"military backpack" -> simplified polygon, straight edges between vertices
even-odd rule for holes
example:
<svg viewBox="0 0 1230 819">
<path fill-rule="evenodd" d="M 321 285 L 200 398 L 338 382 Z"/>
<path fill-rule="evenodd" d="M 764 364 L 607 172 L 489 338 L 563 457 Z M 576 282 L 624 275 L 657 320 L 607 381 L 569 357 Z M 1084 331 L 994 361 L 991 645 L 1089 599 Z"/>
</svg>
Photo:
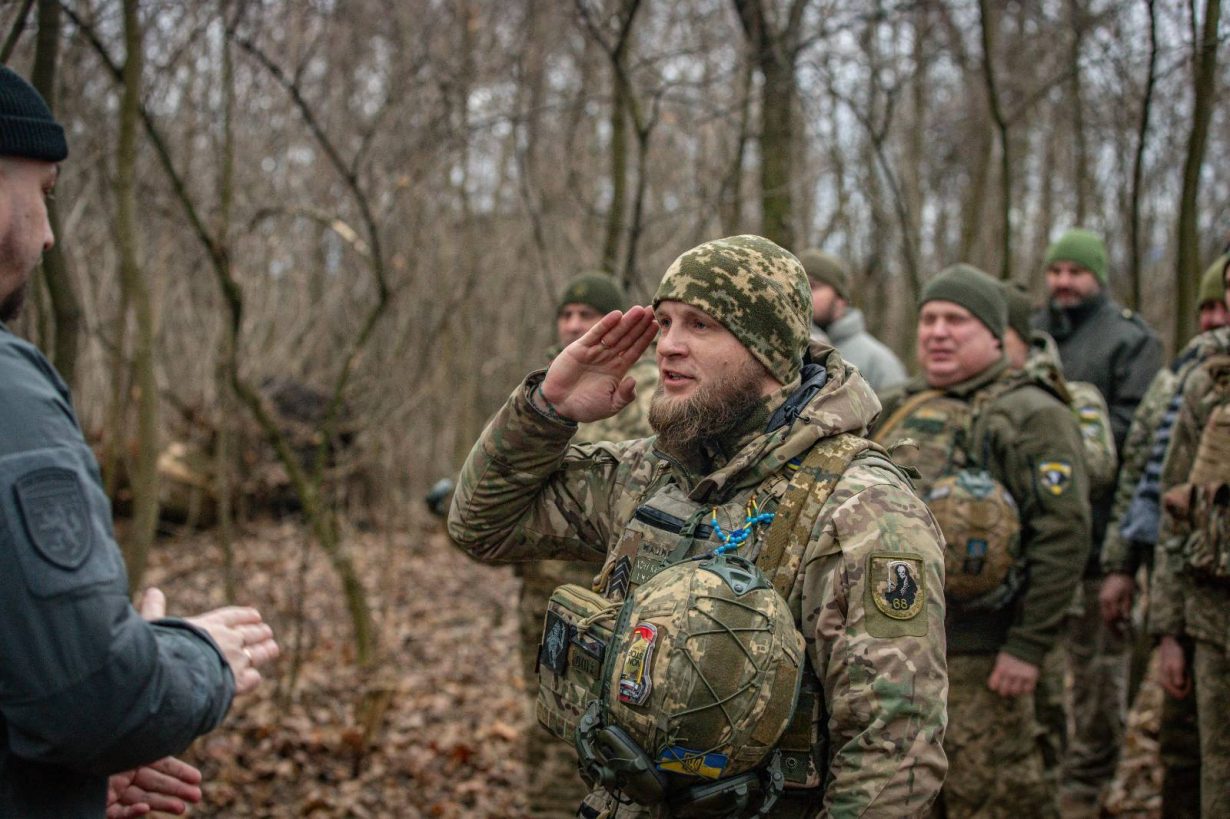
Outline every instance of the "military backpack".
<svg viewBox="0 0 1230 819">
<path fill-rule="evenodd" d="M 1175 521 L 1178 540 L 1188 571 L 1198 578 L 1219 583 L 1230 583 L 1230 353 L 1210 356 L 1201 366 L 1211 383 L 1211 389 L 1200 399 L 1201 413 L 1207 420 L 1201 432 L 1188 481 L 1167 491 L 1163 502 Z"/>
<path fill-rule="evenodd" d="M 954 607 L 967 610 L 997 610 L 1012 602 L 1025 581 L 1020 549 L 1020 519 L 1017 505 L 1009 490 L 986 469 L 986 442 L 979 423 L 982 408 L 1023 382 L 1006 378 L 977 393 L 971 403 L 932 389 L 909 396 L 875 432 L 874 440 L 892 451 L 895 459 L 917 471 L 919 493 L 936 518 L 945 537 L 945 594 Z M 970 450 L 981 451 L 981 459 L 973 457 Z"/>
</svg>

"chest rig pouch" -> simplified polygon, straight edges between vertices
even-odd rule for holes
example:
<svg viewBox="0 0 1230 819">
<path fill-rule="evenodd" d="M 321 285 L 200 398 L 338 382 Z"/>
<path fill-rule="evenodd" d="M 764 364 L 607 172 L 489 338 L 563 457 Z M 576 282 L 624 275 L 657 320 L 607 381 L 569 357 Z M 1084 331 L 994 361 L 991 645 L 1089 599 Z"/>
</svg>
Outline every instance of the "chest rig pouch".
<svg viewBox="0 0 1230 819">
<path fill-rule="evenodd" d="M 1013 601 L 1022 587 L 1025 575 L 1020 552 L 1020 519 L 1017 505 L 1008 490 L 984 466 L 988 453 L 984 452 L 981 463 L 970 456 L 969 446 L 980 437 L 986 450 L 985 436 L 976 436 L 977 411 L 1007 389 L 992 387 L 975 397 L 975 405 L 935 390 L 920 392 L 903 403 L 876 433 L 875 440 L 889 449 L 900 462 L 917 470 L 919 494 L 935 516 L 945 537 L 945 594 L 955 608 L 972 611 L 1001 609 Z"/>
<path fill-rule="evenodd" d="M 1201 432 L 1188 483 L 1174 487 L 1165 494 L 1166 507 L 1174 517 L 1187 571 L 1200 580 L 1230 585 L 1230 355 L 1214 355 L 1203 366 L 1209 377 L 1212 387 L 1202 399 L 1202 414 L 1207 420 Z"/>
</svg>

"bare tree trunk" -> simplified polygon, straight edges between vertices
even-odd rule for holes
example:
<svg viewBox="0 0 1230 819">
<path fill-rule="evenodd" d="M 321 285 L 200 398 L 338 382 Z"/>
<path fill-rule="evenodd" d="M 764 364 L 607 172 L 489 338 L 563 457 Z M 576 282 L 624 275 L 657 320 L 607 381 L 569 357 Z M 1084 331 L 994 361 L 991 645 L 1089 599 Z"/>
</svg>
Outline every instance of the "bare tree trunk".
<svg viewBox="0 0 1230 819">
<path fill-rule="evenodd" d="M 235 357 L 235 333 L 231 323 L 224 320 L 218 362 L 215 372 L 215 384 L 218 396 L 219 418 L 215 457 L 216 488 L 218 503 L 218 543 L 223 559 L 224 592 L 228 603 L 234 603 L 237 596 L 235 570 L 233 488 L 234 460 L 234 430 L 230 419 L 237 408 L 227 371 L 226 363 Z M 234 109 L 235 97 L 232 44 L 228 37 L 221 42 L 222 56 L 223 131 L 219 165 L 219 208 L 216 232 L 219 244 L 230 254 L 230 233 L 234 186 Z M 224 24 L 228 22 L 231 0 L 220 0 L 219 11 Z"/>
<path fill-rule="evenodd" d="M 1084 37 L 1085 15 L 1081 0 L 1069 0 L 1070 26 L 1073 37 L 1070 52 L 1069 85 L 1071 118 L 1074 150 L 1073 161 L 1074 171 L 1073 176 L 1075 191 L 1075 224 L 1085 226 L 1088 209 L 1089 183 L 1089 162 L 1085 123 L 1085 117 L 1080 65 L 1081 54 L 1085 44 Z"/>
<path fill-rule="evenodd" d="M 9 32 L 0 48 L 0 63 L 7 64 L 16 45 L 25 28 L 34 0 L 23 0 L 23 4 L 17 15 Z"/>
<path fill-rule="evenodd" d="M 992 31 L 994 24 L 989 6 L 989 0 L 979 0 L 980 26 L 983 54 L 983 75 L 987 92 L 990 112 L 999 137 L 1000 149 L 1000 199 L 1001 261 L 999 277 L 1004 280 L 1010 280 L 1012 275 L 1012 230 L 1011 217 L 1012 195 L 1012 159 L 1010 151 L 1009 125 L 1002 106 L 994 66 L 994 39 Z"/>
<path fill-rule="evenodd" d="M 1156 0 L 1144 0 L 1149 20 L 1149 57 L 1144 92 L 1142 98 L 1136 148 L 1134 157 L 1131 183 L 1129 231 L 1130 235 L 1131 308 L 1138 309 L 1142 302 L 1141 284 L 1143 272 L 1142 267 L 1141 208 L 1143 169 L 1148 140 L 1153 95 L 1156 82 L 1156 71 L 1158 51 Z"/>
<path fill-rule="evenodd" d="M 56 203 L 54 199 L 47 202 L 48 217 L 53 231 L 59 241 L 42 256 L 42 271 L 50 297 L 54 323 L 54 341 L 51 352 L 52 361 L 70 388 L 76 385 L 76 370 L 83 311 L 68 269 L 62 243 L 64 239 Z M 60 34 L 60 8 L 58 0 L 38 0 L 38 30 L 31 82 L 42 95 L 53 112 L 57 109 L 56 82 Z"/>
<path fill-rule="evenodd" d="M 601 267 L 609 273 L 615 273 L 620 244 L 624 231 L 624 215 L 626 210 L 628 149 L 627 143 L 628 119 L 628 100 L 622 84 L 616 76 L 613 83 L 612 107 L 610 114 L 609 179 L 611 190 L 611 199 L 607 210 L 604 242 L 601 259 Z"/>
<path fill-rule="evenodd" d="M 742 188 L 746 148 L 749 136 L 751 107 L 751 92 L 754 75 L 754 65 L 750 59 L 745 59 L 740 79 L 740 102 L 738 126 L 736 133 L 736 140 L 729 166 L 720 186 L 718 208 L 721 227 L 723 236 L 738 233 L 742 220 Z"/>
<path fill-rule="evenodd" d="M 762 79 L 760 109 L 760 185 L 762 218 L 761 231 L 764 236 L 786 248 L 794 248 L 796 240 L 793 205 L 793 161 L 798 138 L 795 110 L 797 93 L 796 67 L 802 19 L 808 0 L 793 0 L 788 11 L 788 19 L 780 31 L 773 31 L 762 0 L 732 0 Z"/>
<path fill-rule="evenodd" d="M 1175 347 L 1194 334 L 1197 295 L 1201 270 L 1201 251 L 1198 234 L 1198 194 L 1213 105 L 1216 98 L 1216 63 L 1220 14 L 1220 0 L 1205 0 L 1203 33 L 1194 45 L 1193 100 L 1192 124 L 1184 168 L 1178 220 L 1177 277 L 1176 290 L 1179 314 Z M 1192 1 L 1192 12 L 1194 16 L 1196 2 Z M 1193 19 L 1193 30 L 1197 22 Z"/>
<path fill-rule="evenodd" d="M 134 507 L 132 532 L 125 548 L 131 591 L 139 588 L 156 530 L 158 514 L 158 395 L 154 356 L 155 319 L 148 283 L 140 267 L 136 219 L 137 200 L 135 171 L 139 122 L 142 64 L 142 35 L 139 17 L 139 0 L 124 0 L 123 10 L 126 53 L 117 156 L 117 202 L 116 225 L 123 285 L 129 296 L 135 318 L 136 332 L 133 362 L 137 392 L 137 457 L 131 477 Z"/>
</svg>

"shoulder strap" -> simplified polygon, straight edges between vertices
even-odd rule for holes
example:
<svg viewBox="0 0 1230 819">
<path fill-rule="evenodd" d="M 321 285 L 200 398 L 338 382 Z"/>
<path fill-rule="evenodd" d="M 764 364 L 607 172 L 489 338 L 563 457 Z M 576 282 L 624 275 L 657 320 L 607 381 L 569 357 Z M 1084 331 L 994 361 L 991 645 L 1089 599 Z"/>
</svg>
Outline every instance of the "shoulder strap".
<svg viewBox="0 0 1230 819">
<path fill-rule="evenodd" d="M 871 439 L 878 444 L 882 444 L 888 437 L 889 433 L 902 423 L 915 410 L 924 403 L 943 394 L 940 390 L 928 389 L 907 398 L 889 417 L 877 430 Z"/>
<path fill-rule="evenodd" d="M 787 597 L 819 511 L 834 489 L 841 476 L 856 457 L 868 449 L 883 453 L 883 449 L 868 439 L 845 432 L 820 442 L 811 449 L 788 484 L 767 532 L 764 546 L 755 562 L 783 598 Z"/>
</svg>

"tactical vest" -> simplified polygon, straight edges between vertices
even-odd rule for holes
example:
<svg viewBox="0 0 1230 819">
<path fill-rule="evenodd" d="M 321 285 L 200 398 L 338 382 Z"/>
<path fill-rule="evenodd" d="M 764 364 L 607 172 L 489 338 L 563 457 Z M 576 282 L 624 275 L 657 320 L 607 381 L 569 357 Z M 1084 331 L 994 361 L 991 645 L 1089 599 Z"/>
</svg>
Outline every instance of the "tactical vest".
<svg viewBox="0 0 1230 819">
<path fill-rule="evenodd" d="M 978 392 L 970 403 L 933 389 L 910 396 L 877 430 L 873 439 L 894 453 L 895 460 L 918 471 L 915 483 L 921 497 L 935 516 L 945 537 L 945 594 L 955 608 L 970 610 L 997 610 L 1014 600 L 1025 579 L 1020 550 L 1020 520 L 1017 505 L 1007 488 L 986 470 L 985 434 L 980 422 L 982 409 L 1024 381 L 1003 379 Z"/>
<path fill-rule="evenodd" d="M 744 491 L 716 507 L 697 504 L 680 485 L 668 481 L 665 463 L 649 485 L 595 582 L 596 592 L 569 585 L 556 590 L 548 605 L 539 660 L 538 719 L 548 730 L 565 741 L 579 743 L 592 734 L 593 704 L 602 693 L 603 665 L 610 651 L 629 645 L 619 632 L 638 625 L 617 622 L 625 600 L 662 571 L 694 556 L 712 553 L 725 545 L 721 535 L 736 531 L 757 514 L 773 513 L 772 523 L 750 528 L 750 537 L 733 553 L 749 557 L 781 598 L 788 599 L 821 508 L 851 461 L 858 457 L 873 458 L 900 473 L 879 447 L 855 435 L 841 435 L 818 442 L 801 462 L 797 459 L 751 491 Z M 827 770 L 827 717 L 819 681 L 804 656 L 805 669 L 792 715 L 774 750 L 773 765 L 788 788 L 820 788 Z M 643 667 L 630 669 L 626 655 L 619 676 L 620 694 L 634 700 L 646 695 Z M 723 781 L 716 769 L 691 759 L 687 773 Z M 682 770 L 653 758 L 661 749 L 645 749 L 646 764 L 657 763 L 658 770 Z M 647 635 L 640 656 L 653 649 Z M 731 760 L 731 771 L 745 769 Z"/>
<path fill-rule="evenodd" d="M 1167 493 L 1167 507 L 1175 516 L 1180 532 L 1187 536 L 1181 539 L 1185 562 L 1189 571 L 1198 578 L 1225 583 L 1230 582 L 1230 354 L 1214 355 L 1201 365 L 1210 378 L 1211 388 L 1201 399 L 1202 413 L 1208 417 L 1200 436 L 1188 482 Z"/>
</svg>

